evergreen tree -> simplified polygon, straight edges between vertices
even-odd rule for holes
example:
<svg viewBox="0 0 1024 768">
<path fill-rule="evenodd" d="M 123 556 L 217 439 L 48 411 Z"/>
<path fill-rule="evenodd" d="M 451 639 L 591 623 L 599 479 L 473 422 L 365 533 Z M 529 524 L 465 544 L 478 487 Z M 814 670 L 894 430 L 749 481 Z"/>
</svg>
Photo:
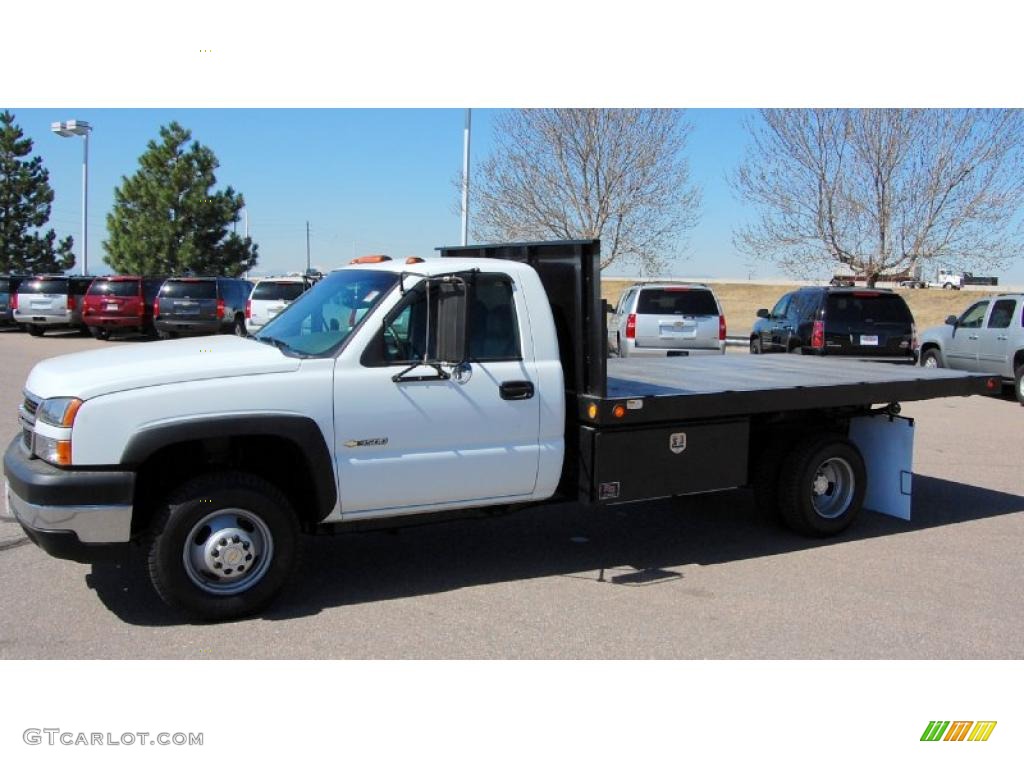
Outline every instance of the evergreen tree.
<svg viewBox="0 0 1024 768">
<path fill-rule="evenodd" d="M 239 214 L 244 205 L 243 197 L 230 187 L 218 192 L 211 191 L 216 182 L 215 170 L 220 166 L 212 150 L 195 142 L 186 148 L 192 133 L 176 122 L 160 128 L 160 141 L 150 141 L 139 161 L 139 169 L 132 177 L 123 177 L 121 186 L 115 189 L 115 203 L 107 218 L 109 239 L 104 242 L 107 263 L 120 273 L 147 274 L 193 274 L 237 276 L 254 266 L 257 260 L 257 247 L 248 236 L 243 238 L 228 230 L 230 225 L 239 221 Z"/>
<path fill-rule="evenodd" d="M 35 274 L 61 272 L 74 266 L 75 259 L 71 251 L 73 239 L 69 236 L 58 242 L 53 228 L 42 233 L 42 228 L 49 220 L 54 194 L 48 182 L 48 171 L 43 167 L 41 158 L 37 156 L 29 160 L 22 160 L 32 151 L 33 143 L 14 122 L 15 115 L 5 110 L 0 116 L 0 272 L 27 273 Z"/>
</svg>

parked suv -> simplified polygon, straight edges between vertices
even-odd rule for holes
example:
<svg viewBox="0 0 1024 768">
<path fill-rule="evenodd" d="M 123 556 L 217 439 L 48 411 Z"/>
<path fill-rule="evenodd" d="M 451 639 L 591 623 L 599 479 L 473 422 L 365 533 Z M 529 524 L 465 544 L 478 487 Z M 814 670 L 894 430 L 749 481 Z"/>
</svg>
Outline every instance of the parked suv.
<svg viewBox="0 0 1024 768">
<path fill-rule="evenodd" d="M 310 287 L 312 283 L 309 279 L 299 276 L 287 276 L 260 279 L 255 284 L 245 308 L 246 327 L 250 333 L 255 333 Z"/>
<path fill-rule="evenodd" d="M 24 279 L 18 288 L 16 307 L 14 311 L 14 321 L 25 325 L 30 334 L 41 337 L 47 328 L 76 328 L 83 332 L 87 332 L 82 320 L 82 310 L 83 298 L 93 278 L 88 276 L 69 277 L 62 275 L 44 275 Z"/>
<path fill-rule="evenodd" d="M 0 275 L 0 325 L 14 324 L 14 316 L 13 312 L 17 305 L 17 298 L 18 288 L 21 282 L 28 278 L 24 276 L 14 275 Z"/>
<path fill-rule="evenodd" d="M 927 367 L 947 367 L 998 375 L 1006 382 L 1013 382 L 1017 400 L 1024 406 L 1024 293 L 996 295 L 973 303 L 958 317 L 952 315 L 947 318 L 945 325 L 927 329 L 922 333 L 920 352 L 921 365 Z"/>
<path fill-rule="evenodd" d="M 759 309 L 750 337 L 750 353 L 755 354 L 774 352 L 792 352 L 822 355 L 841 355 L 911 364 L 915 362 L 915 325 L 911 311 L 902 297 L 887 289 L 819 287 L 805 287 L 784 295 L 772 310 Z"/>
<path fill-rule="evenodd" d="M 138 332 L 155 335 L 153 320 L 153 302 L 165 278 L 159 277 L 122 276 L 96 277 L 91 284 L 84 298 L 83 321 L 96 339 L 107 340 L 112 332 Z"/>
<path fill-rule="evenodd" d="M 179 335 L 205 335 L 232 332 L 240 336 L 247 335 L 245 324 L 245 306 L 252 288 L 251 283 L 243 279 L 218 277 L 183 277 L 167 279 L 163 284 L 154 303 L 153 316 L 157 333 L 161 339 L 173 338 Z"/>
<path fill-rule="evenodd" d="M 608 344 L 610 353 L 622 357 L 645 356 L 684 356 L 725 352 L 726 322 L 717 298 L 708 286 L 701 284 L 638 284 L 628 288 L 623 292 L 617 307 L 609 317 L 608 330 Z"/>
</svg>

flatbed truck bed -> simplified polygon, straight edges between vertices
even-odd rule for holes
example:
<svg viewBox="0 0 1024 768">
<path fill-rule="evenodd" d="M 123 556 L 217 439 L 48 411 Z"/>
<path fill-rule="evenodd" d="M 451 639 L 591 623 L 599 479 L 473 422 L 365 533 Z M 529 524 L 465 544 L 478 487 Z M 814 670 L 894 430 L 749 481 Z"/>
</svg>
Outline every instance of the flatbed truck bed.
<svg viewBox="0 0 1024 768">
<path fill-rule="evenodd" d="M 592 403 L 599 403 L 602 425 L 615 423 L 610 413 L 615 403 L 642 398 L 644 407 L 627 411 L 628 423 L 684 418 L 712 418 L 825 408 L 878 405 L 944 397 L 983 394 L 990 390 L 990 375 L 876 362 L 797 355 L 759 356 L 737 355 L 635 360 L 611 358 L 607 362 L 606 397 L 582 396 L 579 403 L 584 410 Z"/>
<path fill-rule="evenodd" d="M 890 443 L 912 447 L 912 442 L 883 436 L 870 447 L 885 456 L 861 456 L 852 439 L 856 434 L 884 432 L 888 422 L 894 434 L 913 424 L 906 420 L 894 425 L 900 402 L 992 392 L 998 384 L 991 376 L 852 359 L 789 355 L 759 356 L 732 355 L 629 360 L 607 357 L 607 303 L 601 298 L 599 240 L 486 245 L 440 248 L 442 257 L 504 259 L 529 264 L 540 275 L 554 318 L 566 388 L 565 460 L 558 488 L 558 497 L 601 506 L 751 485 L 760 505 L 776 508 L 792 529 L 815 535 L 832 535 L 846 527 L 858 511 L 867 485 L 865 464 L 893 462 Z M 822 485 L 837 466 L 851 494 L 841 512 L 820 512 L 822 499 L 834 499 L 832 486 Z M 897 459 L 909 468 L 913 458 L 906 449 Z"/>
</svg>

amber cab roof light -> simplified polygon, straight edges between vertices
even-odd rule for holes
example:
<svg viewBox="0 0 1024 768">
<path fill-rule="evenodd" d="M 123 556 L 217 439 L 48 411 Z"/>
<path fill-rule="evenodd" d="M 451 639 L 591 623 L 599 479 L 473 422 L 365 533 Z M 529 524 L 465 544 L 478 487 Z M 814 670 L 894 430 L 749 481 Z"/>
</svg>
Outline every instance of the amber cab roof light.
<svg viewBox="0 0 1024 768">
<path fill-rule="evenodd" d="M 349 264 L 366 264 L 386 262 L 392 259 L 386 255 L 366 255 L 351 260 Z"/>
<path fill-rule="evenodd" d="M 414 256 L 410 256 L 405 259 L 405 264 L 411 264 L 424 263 L 425 260 L 423 258 Z"/>
</svg>

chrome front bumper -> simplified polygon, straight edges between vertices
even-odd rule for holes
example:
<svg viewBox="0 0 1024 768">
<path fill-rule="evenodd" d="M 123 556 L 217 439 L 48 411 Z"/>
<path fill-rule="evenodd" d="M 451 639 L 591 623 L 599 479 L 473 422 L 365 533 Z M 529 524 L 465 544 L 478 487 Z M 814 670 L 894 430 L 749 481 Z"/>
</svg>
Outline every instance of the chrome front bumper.
<svg viewBox="0 0 1024 768">
<path fill-rule="evenodd" d="M 121 543 L 130 541 L 132 505 L 89 505 L 73 506 L 32 504 L 20 498 L 11 488 L 9 480 L 5 480 L 5 502 L 3 519 L 18 521 L 24 528 L 37 532 L 73 532 L 82 544 Z"/>
</svg>

